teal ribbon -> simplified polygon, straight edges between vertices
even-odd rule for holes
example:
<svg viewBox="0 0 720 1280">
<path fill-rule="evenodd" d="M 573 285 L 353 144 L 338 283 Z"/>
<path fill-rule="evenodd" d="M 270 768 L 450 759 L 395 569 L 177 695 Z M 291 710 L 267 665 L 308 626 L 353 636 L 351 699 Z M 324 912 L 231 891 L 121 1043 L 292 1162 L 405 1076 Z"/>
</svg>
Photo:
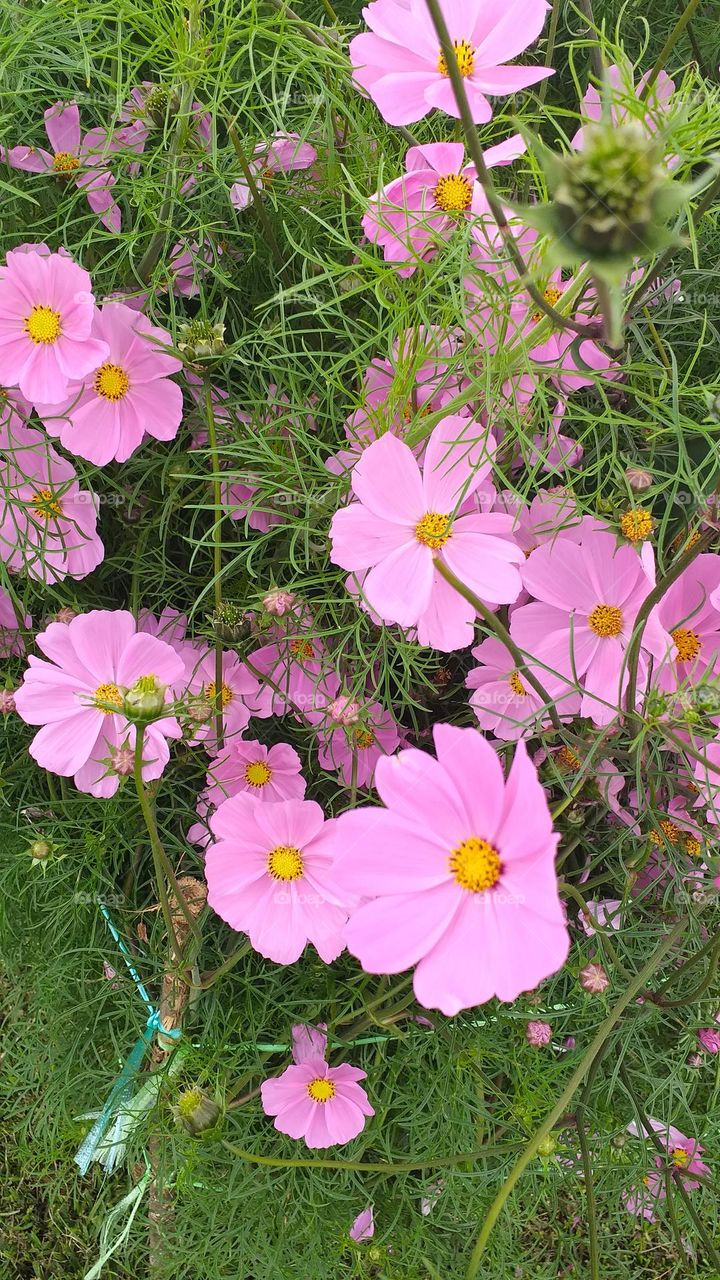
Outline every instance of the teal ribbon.
<svg viewBox="0 0 720 1280">
<path fill-rule="evenodd" d="M 115 1167 L 117 1156 L 112 1143 L 100 1156 L 99 1150 L 113 1121 L 117 1121 L 132 1096 L 134 1079 L 139 1071 L 156 1033 L 177 1040 L 182 1036 L 181 1028 L 165 1029 L 158 1009 L 153 1005 L 134 965 L 129 951 L 115 927 L 105 906 L 101 902 L 100 910 L 121 953 L 138 992 L 148 1012 L 145 1028 L 128 1055 L 103 1107 L 74 1157 L 82 1175 L 86 1174 L 93 1160 L 98 1159 L 108 1173 Z"/>
</svg>

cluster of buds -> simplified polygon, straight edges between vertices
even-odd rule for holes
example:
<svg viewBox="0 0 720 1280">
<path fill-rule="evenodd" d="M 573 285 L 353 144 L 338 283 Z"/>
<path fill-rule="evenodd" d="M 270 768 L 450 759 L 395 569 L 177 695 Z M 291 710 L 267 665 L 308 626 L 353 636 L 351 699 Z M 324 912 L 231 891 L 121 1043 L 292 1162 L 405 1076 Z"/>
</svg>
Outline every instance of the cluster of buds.
<svg viewBox="0 0 720 1280">
<path fill-rule="evenodd" d="M 191 362 L 200 359 L 221 355 L 226 346 L 224 338 L 225 326 L 222 322 L 211 323 L 198 318 L 179 326 L 179 337 L 176 345 L 178 350 L 186 360 Z"/>
</svg>

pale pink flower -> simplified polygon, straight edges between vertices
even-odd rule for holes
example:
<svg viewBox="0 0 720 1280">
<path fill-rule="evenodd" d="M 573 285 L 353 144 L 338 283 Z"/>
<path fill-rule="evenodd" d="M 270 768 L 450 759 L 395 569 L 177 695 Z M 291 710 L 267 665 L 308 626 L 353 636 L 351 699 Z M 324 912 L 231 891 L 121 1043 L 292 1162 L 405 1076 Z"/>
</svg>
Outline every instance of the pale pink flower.
<svg viewBox="0 0 720 1280">
<path fill-rule="evenodd" d="M 495 997 L 510 1002 L 563 965 L 570 941 L 557 889 L 554 860 L 557 843 L 546 797 L 523 743 L 519 744 L 506 782 L 496 753 L 478 731 L 439 724 L 432 730 L 438 759 L 412 748 L 377 762 L 375 784 L 386 808 L 363 807 L 341 815 L 332 833 L 336 854 L 334 872 L 343 887 L 363 900 L 352 913 L 346 933 L 348 947 L 369 973 L 396 973 L 415 965 L 414 988 L 419 1003 L 451 1015 Z"/>
<path fill-rule="evenodd" d="M 281 617 L 287 614 L 292 608 L 296 600 L 296 595 L 292 592 L 278 588 L 272 588 L 263 598 L 262 604 L 265 611 L 273 616 Z"/>
<path fill-rule="evenodd" d="M 408 276 L 415 271 L 419 259 L 432 257 L 437 250 L 438 242 L 452 234 L 458 223 L 488 211 L 487 200 L 473 164 L 465 164 L 465 144 L 452 142 L 410 147 L 406 155 L 406 172 L 370 197 L 368 211 L 361 221 L 367 239 L 381 246 L 386 261 L 403 264 L 398 275 Z M 489 168 L 509 163 L 526 151 L 526 144 L 519 134 L 485 151 L 485 163 Z"/>
<path fill-rule="evenodd" d="M 361 703 L 352 697 L 345 695 L 341 695 L 328 704 L 327 711 L 327 717 L 329 721 L 333 721 L 340 725 L 347 726 L 357 724 L 360 718 L 361 709 Z"/>
<path fill-rule="evenodd" d="M 12 571 L 22 571 L 31 577 L 46 583 L 56 582 L 66 577 L 84 578 L 104 559 L 104 547 L 97 533 L 97 499 L 90 491 L 80 488 L 74 468 L 68 460 L 60 457 L 41 436 L 36 446 L 0 461 L 0 555 Z"/>
<path fill-rule="evenodd" d="M 517 670 L 514 659 L 498 638 L 491 636 L 471 650 L 479 665 L 470 670 L 466 679 L 466 686 L 473 691 L 469 700 L 482 729 L 492 731 L 501 739 L 511 741 L 537 733 L 539 725 L 547 723 L 548 712 L 544 701 L 531 685 L 523 672 Z M 530 671 L 546 690 L 559 713 L 569 719 L 579 711 L 580 694 L 568 686 L 567 682 L 551 678 L 552 674 L 532 663 L 528 663 Z"/>
<path fill-rule="evenodd" d="M 453 414 L 443 419 L 429 436 L 422 473 L 409 447 L 389 433 L 383 436 L 362 453 L 352 472 L 352 487 L 358 501 L 336 512 L 331 525 L 332 560 L 355 574 L 368 570 L 362 590 L 371 609 L 385 621 L 418 627 L 418 642 L 448 651 L 463 647 L 472 641 L 475 610 L 435 569 L 433 559 L 439 556 L 459 579 L 491 606 L 516 600 L 522 584 L 517 568 L 524 556 L 511 537 L 512 518 L 496 513 L 456 514 L 464 502 L 470 498 L 490 471 L 495 444 L 492 434 Z"/>
<path fill-rule="evenodd" d="M 307 785 L 301 773 L 301 761 L 296 751 L 288 743 L 277 743 L 268 748 L 257 740 L 234 740 L 213 759 L 207 773 L 205 789 L 198 798 L 197 811 L 201 818 L 206 818 L 209 813 L 226 799 L 236 794 L 247 793 L 264 803 L 274 803 L 290 799 L 303 799 Z M 201 821 L 191 827 L 187 836 L 192 842 L 207 843 L 208 835 L 205 823 Z"/>
<path fill-rule="evenodd" d="M 618 547 L 612 533 L 588 533 L 579 546 L 564 538 L 540 547 L 531 554 L 523 569 L 523 584 L 537 601 L 514 610 L 511 622 L 511 637 L 525 653 L 569 683 L 578 680 L 582 686 L 581 714 L 591 717 L 596 724 L 608 724 L 616 717 L 628 678 L 625 655 L 639 609 L 653 585 L 636 550 L 627 544 Z M 649 655 L 662 660 L 673 642 L 653 615 L 644 629 L 640 657 L 640 677 L 644 680 Z"/>
<path fill-rule="evenodd" d="M 543 1021 L 535 1020 L 527 1022 L 526 1031 L 526 1039 L 529 1044 L 534 1047 L 544 1047 L 551 1043 L 552 1035 L 552 1029 L 551 1025 Z"/>
<path fill-rule="evenodd" d="M 10 252 L 0 270 L 0 379 L 5 385 L 16 386 L 30 402 L 57 404 L 66 398 L 69 384 L 91 372 L 107 357 L 109 350 L 107 343 L 90 335 L 96 311 L 90 275 L 65 254 L 41 252 L 41 245 L 26 252 Z"/>
<path fill-rule="evenodd" d="M 360 1212 L 354 1220 L 349 1230 L 349 1238 L 355 1242 L 359 1243 L 372 1238 L 375 1232 L 373 1206 L 371 1205 L 364 1210 Z"/>
<path fill-rule="evenodd" d="M 310 169 L 317 159 L 317 151 L 309 144 L 301 141 L 299 133 L 277 133 L 267 142 L 260 142 L 255 146 L 249 167 L 257 188 L 261 190 L 271 185 L 275 174 Z M 242 178 L 230 187 L 230 201 L 239 210 L 245 209 L 251 201 L 250 191 L 246 179 Z"/>
<path fill-rule="evenodd" d="M 248 700 L 252 715 L 265 718 L 290 711 L 299 718 L 315 723 L 324 717 L 328 704 L 338 695 L 340 682 L 331 665 L 330 658 L 323 641 L 304 629 L 299 620 L 289 618 L 286 624 L 287 632 L 280 632 L 275 640 L 252 651 L 246 657 L 253 673 L 257 673 L 260 682 L 257 692 Z"/>
<path fill-rule="evenodd" d="M 704 1149 L 697 1140 L 689 1138 L 673 1126 L 648 1117 L 649 1125 L 663 1142 L 667 1154 L 665 1158 L 655 1154 L 653 1169 L 646 1175 L 641 1184 L 633 1188 L 623 1196 L 623 1202 L 629 1212 L 653 1222 L 660 1204 L 666 1197 L 665 1172 L 668 1167 L 680 1181 L 687 1192 L 691 1191 L 699 1185 L 693 1174 L 698 1174 L 702 1177 L 711 1176 L 711 1170 L 700 1158 Z M 648 1139 L 644 1128 L 634 1121 L 627 1126 L 627 1131 L 634 1136 Z"/>
<path fill-rule="evenodd" d="M 49 433 L 57 437 L 67 450 L 102 467 L 112 460 L 126 461 L 148 435 L 162 441 L 174 439 L 182 418 L 183 401 L 181 388 L 169 377 L 181 369 L 181 362 L 165 350 L 173 341 L 167 331 L 151 324 L 142 314 L 119 302 L 109 302 L 96 312 L 92 331 L 93 337 L 107 347 L 108 355 L 87 380 L 68 383 L 67 402 L 62 405 L 36 403 L 37 411 Z"/>
<path fill-rule="evenodd" d="M 708 1027 L 704 1028 L 700 1028 L 697 1033 L 699 1043 L 705 1052 L 712 1054 L 716 1054 L 720 1053 L 720 1030 L 716 1027 Z"/>
<path fill-rule="evenodd" d="M 261 1099 L 265 1113 L 275 1117 L 275 1128 L 295 1139 L 303 1139 L 308 1147 L 314 1149 L 346 1144 L 364 1129 L 366 1118 L 375 1114 L 364 1089 L 357 1083 L 366 1077 L 366 1073 L 347 1064 L 331 1066 L 325 1061 L 325 1049 L 317 1045 L 314 1053 L 306 1051 L 308 1046 L 298 1055 L 295 1044 L 293 1054 L 295 1060 L 280 1076 L 264 1081 L 261 1086 Z"/>
<path fill-rule="evenodd" d="M 250 720 L 249 699 L 255 699 L 258 693 L 258 681 L 234 652 L 224 651 L 222 655 L 222 682 L 220 694 L 224 735 L 228 738 L 241 735 Z M 200 725 L 194 734 L 193 741 L 203 741 L 210 750 L 214 749 L 215 741 L 214 711 L 216 706 L 216 660 L 214 648 L 192 645 L 184 650 L 189 693 L 205 700 L 211 710 L 211 719 Z"/>
<path fill-rule="evenodd" d="M 717 674 L 720 661 L 720 557 L 710 553 L 699 555 L 667 590 L 656 608 L 655 614 L 673 641 L 665 661 L 654 674 L 654 678 L 662 689 L 672 692 L 682 685 L 693 685 L 704 679 L 711 679 Z"/>
<path fill-rule="evenodd" d="M 40 766 L 64 777 L 72 776 L 78 789 L 99 797 L 113 796 L 120 782 L 112 768 L 112 754 L 120 748 L 135 747 L 135 730 L 122 711 L 124 691 L 141 677 L 151 675 L 167 687 L 166 702 L 172 702 L 175 689 L 182 686 L 184 670 L 182 661 L 170 646 L 151 636 L 137 632 L 135 620 L 129 612 L 94 610 L 65 624 L 53 622 L 35 641 L 45 658 L 30 656 L 22 687 L 15 694 L 19 715 L 29 724 L 41 726 L 28 751 Z M 180 737 L 180 729 L 175 718 L 167 715 L 146 727 L 143 750 L 143 778 L 148 781 L 160 777 L 169 758 L 167 739 Z"/>
<path fill-rule="evenodd" d="M 15 607 L 12 598 L 4 588 L 0 585 L 0 657 L 5 658 L 13 656 L 21 656 L 25 651 L 25 643 L 20 633 L 21 628 L 27 630 L 32 626 L 32 620 L 29 614 L 24 614 L 20 609 Z M 0 545 L 0 555 L 2 550 Z"/>
<path fill-rule="evenodd" d="M 354 778 L 357 786 L 366 787 L 371 785 L 377 761 L 384 755 L 391 755 L 397 748 L 400 742 L 400 733 L 394 718 L 377 702 L 368 704 L 361 709 L 359 722 L 345 728 L 347 722 L 340 722 L 335 728 L 330 725 L 320 732 L 318 742 L 318 759 L 323 768 L 338 771 L 345 786 L 351 786 Z M 331 704 L 328 708 L 328 720 L 332 721 Z"/>
<path fill-rule="evenodd" d="M 607 119 L 615 126 L 641 118 L 637 108 L 650 74 L 649 70 L 644 73 L 635 88 L 632 67 L 629 62 L 626 66 L 610 65 L 603 70 L 604 88 L 608 101 Z M 665 127 L 675 85 L 664 70 L 660 70 L 649 92 L 642 99 L 644 108 L 643 119 L 648 132 L 652 134 Z M 581 103 L 581 117 L 585 123 L 600 123 L 603 118 L 603 95 L 595 85 L 589 85 Z M 584 124 L 571 139 L 571 146 L 581 150 L 584 143 Z"/>
<path fill-rule="evenodd" d="M 447 68 L 425 0 L 408 0 L 407 5 L 399 5 L 393 0 L 376 0 L 363 9 L 363 16 L 371 31 L 352 38 L 349 49 L 356 82 L 367 91 L 385 120 L 391 125 L 405 125 L 418 121 L 436 107 L 457 119 L 459 112 Z M 539 66 L 512 66 L 504 65 L 530 46 L 541 33 L 549 7 L 544 0 L 510 0 L 503 6 L 483 0 L 463 0 L 462 4 L 441 0 L 441 6 L 475 123 L 490 121 L 492 110 L 488 97 L 510 95 L 552 74 L 552 69 Z"/>
<path fill-rule="evenodd" d="M 310 940 L 325 963 L 331 963 L 345 947 L 344 928 L 347 919 L 346 894 L 339 889 L 332 872 L 333 844 L 321 807 L 313 801 L 289 800 L 266 805 L 245 792 L 225 800 L 209 820 L 214 839 L 206 851 L 206 874 L 209 906 L 235 930 L 247 933 L 254 948 L 266 958 L 280 964 L 291 964 L 298 960 Z"/>
<path fill-rule="evenodd" d="M 140 610 L 138 617 L 138 630 L 161 638 L 178 650 L 186 640 L 187 624 L 187 616 L 170 606 L 165 606 L 158 616 L 147 610 Z"/>
</svg>

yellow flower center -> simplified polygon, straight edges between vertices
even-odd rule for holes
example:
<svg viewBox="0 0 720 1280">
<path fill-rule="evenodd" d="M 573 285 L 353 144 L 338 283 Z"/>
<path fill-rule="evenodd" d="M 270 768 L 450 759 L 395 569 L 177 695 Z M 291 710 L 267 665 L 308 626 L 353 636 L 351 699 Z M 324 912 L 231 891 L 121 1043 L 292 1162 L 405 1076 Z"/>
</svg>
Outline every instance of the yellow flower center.
<svg viewBox="0 0 720 1280">
<path fill-rule="evenodd" d="M 580 767 L 581 761 L 579 757 L 567 746 L 563 746 L 555 753 L 554 758 L 559 767 L 570 770 L 574 770 Z"/>
<path fill-rule="evenodd" d="M 437 206 L 444 211 L 464 211 L 470 207 L 472 199 L 472 189 L 471 184 L 465 177 L 455 174 L 441 176 L 433 192 L 433 197 Z"/>
<path fill-rule="evenodd" d="M 527 696 L 527 692 L 524 686 L 517 670 L 510 673 L 508 681 L 511 689 L 513 693 L 520 697 Z"/>
<path fill-rule="evenodd" d="M 550 307 L 555 307 L 562 296 L 562 291 L 557 285 L 550 285 L 544 291 L 544 299 Z M 531 318 L 534 323 L 538 323 L 543 317 L 543 311 L 537 311 L 533 313 Z"/>
<path fill-rule="evenodd" d="M 492 887 L 497 883 L 502 870 L 499 854 L 487 841 L 477 837 L 470 837 L 459 845 L 452 853 L 449 860 L 450 871 L 458 884 L 463 888 L 475 893 L 484 891 Z"/>
<path fill-rule="evenodd" d="M 220 699 L 223 708 L 233 701 L 234 696 L 233 692 L 226 683 L 222 683 L 221 688 Z M 207 686 L 205 692 L 205 697 L 210 703 L 214 703 L 216 699 L 216 683 L 212 680 Z"/>
<path fill-rule="evenodd" d="M 128 391 L 130 383 L 129 376 L 123 368 L 115 364 L 105 363 L 97 369 L 94 379 L 94 390 L 96 394 L 112 402 L 116 402 L 124 398 Z"/>
<path fill-rule="evenodd" d="M 61 313 L 46 305 L 36 304 L 24 321 L 24 327 L 25 331 L 35 345 L 49 345 L 55 343 L 61 335 Z"/>
<path fill-rule="evenodd" d="M 290 640 L 290 650 L 293 655 L 301 659 L 312 660 L 315 656 L 314 650 L 311 643 L 298 638 Z"/>
<path fill-rule="evenodd" d="M 335 1084 L 331 1081 L 320 1077 L 316 1077 L 307 1086 L 307 1090 L 308 1094 L 313 1101 L 320 1103 L 324 1103 L 334 1097 L 336 1092 Z"/>
<path fill-rule="evenodd" d="M 367 749 L 374 745 L 376 740 L 375 734 L 371 730 L 362 728 L 357 728 L 354 733 L 354 740 L 357 747 L 361 749 Z"/>
<path fill-rule="evenodd" d="M 689 1164 L 690 1158 L 688 1151 L 684 1148 L 679 1146 L 671 1149 L 671 1155 L 673 1163 L 676 1167 L 685 1167 Z"/>
<path fill-rule="evenodd" d="M 683 835 L 683 842 L 685 850 L 690 857 L 700 857 L 702 852 L 702 846 L 699 840 L 689 835 Z"/>
<path fill-rule="evenodd" d="M 451 524 L 449 515 L 433 512 L 428 512 L 421 519 L 415 529 L 416 538 L 422 544 L 434 550 L 440 549 L 448 540 L 451 535 Z"/>
<path fill-rule="evenodd" d="M 588 622 L 591 629 L 599 638 L 610 638 L 618 636 L 622 632 L 623 618 L 620 608 L 604 604 L 598 604 L 589 615 Z"/>
<path fill-rule="evenodd" d="M 659 831 L 651 831 L 649 837 L 651 842 L 657 846 L 662 847 L 666 841 L 676 846 L 679 842 L 681 834 L 680 829 L 669 819 L 662 819 L 659 824 L 660 830 L 663 834 L 661 835 Z"/>
<path fill-rule="evenodd" d="M 58 152 L 54 154 L 53 167 L 54 171 L 58 173 L 68 173 L 77 169 L 80 164 L 79 158 L 71 153 L 65 152 Z"/>
<path fill-rule="evenodd" d="M 623 536 L 632 543 L 643 541 L 652 533 L 653 525 L 652 515 L 646 509 L 636 508 L 625 511 L 620 520 L 620 526 Z"/>
<path fill-rule="evenodd" d="M 471 75 L 474 69 L 474 50 L 468 41 L 463 39 L 452 43 L 458 68 L 461 76 L 466 77 Z M 436 68 L 441 75 L 448 76 L 449 72 L 445 56 L 441 49 Z"/>
<path fill-rule="evenodd" d="M 101 703 L 109 703 L 119 708 L 123 703 L 123 698 L 117 685 L 112 683 L 103 683 L 95 689 L 94 698 L 96 707 L 106 715 L 113 714 L 112 708 L 98 705 Z"/>
<path fill-rule="evenodd" d="M 271 850 L 268 855 L 267 870 L 272 879 L 288 882 L 298 879 L 302 876 L 304 867 L 301 851 L 295 846 L 280 845 Z"/>
<path fill-rule="evenodd" d="M 672 638 L 677 648 L 676 661 L 680 662 L 691 661 L 699 655 L 701 648 L 701 642 L 697 634 L 693 630 L 684 628 L 678 628 L 671 632 Z"/>
<path fill-rule="evenodd" d="M 59 517 L 63 514 L 61 503 L 49 488 L 43 488 L 37 491 L 32 501 L 32 505 L 39 516 L 46 520 Z"/>
<path fill-rule="evenodd" d="M 255 761 L 249 763 L 245 766 L 244 773 L 245 780 L 251 787 L 259 789 L 266 785 L 272 775 L 272 771 L 268 765 L 263 761 Z"/>
</svg>

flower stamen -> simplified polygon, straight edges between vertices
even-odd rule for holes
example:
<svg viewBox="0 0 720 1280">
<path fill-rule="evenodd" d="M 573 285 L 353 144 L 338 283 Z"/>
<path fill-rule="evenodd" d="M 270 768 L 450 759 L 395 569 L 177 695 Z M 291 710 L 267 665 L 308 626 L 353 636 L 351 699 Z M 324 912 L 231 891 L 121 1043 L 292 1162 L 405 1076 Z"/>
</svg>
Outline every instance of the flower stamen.
<svg viewBox="0 0 720 1280">
<path fill-rule="evenodd" d="M 484 839 L 477 837 L 470 837 L 459 845 L 452 853 L 449 860 L 449 868 L 456 882 L 463 888 L 473 893 L 482 892 L 494 886 L 500 878 L 502 867 L 500 857 L 496 849 Z"/>
</svg>

